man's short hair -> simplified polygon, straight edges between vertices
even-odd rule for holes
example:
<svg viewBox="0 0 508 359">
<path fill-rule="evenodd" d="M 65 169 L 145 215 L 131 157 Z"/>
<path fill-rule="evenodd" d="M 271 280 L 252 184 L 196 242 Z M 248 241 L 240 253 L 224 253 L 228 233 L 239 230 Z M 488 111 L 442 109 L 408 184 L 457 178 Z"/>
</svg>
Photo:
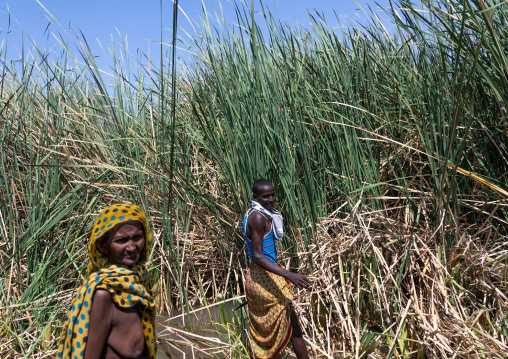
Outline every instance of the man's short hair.
<svg viewBox="0 0 508 359">
<path fill-rule="evenodd" d="M 270 186 L 274 187 L 273 186 L 272 182 L 268 181 L 270 180 L 262 179 L 258 179 L 253 183 L 252 190 L 253 194 L 254 194 L 258 195 L 261 187 Z"/>
</svg>

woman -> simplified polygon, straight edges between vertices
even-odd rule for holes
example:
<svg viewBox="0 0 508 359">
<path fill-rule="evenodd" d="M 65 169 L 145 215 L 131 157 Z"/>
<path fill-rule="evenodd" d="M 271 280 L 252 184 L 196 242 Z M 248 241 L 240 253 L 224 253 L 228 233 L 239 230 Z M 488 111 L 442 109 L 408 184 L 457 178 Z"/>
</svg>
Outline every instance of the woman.
<svg viewBox="0 0 508 359">
<path fill-rule="evenodd" d="M 152 241 L 152 230 L 145 215 L 138 206 L 129 203 L 110 206 L 101 211 L 95 220 L 88 248 L 90 262 L 87 269 L 87 278 L 78 290 L 72 302 L 60 340 L 57 357 L 74 359 L 121 358 L 145 358 L 156 359 L 156 349 L 154 320 L 155 316 L 155 303 L 150 291 L 149 276 L 143 265 L 146 263 Z"/>
</svg>

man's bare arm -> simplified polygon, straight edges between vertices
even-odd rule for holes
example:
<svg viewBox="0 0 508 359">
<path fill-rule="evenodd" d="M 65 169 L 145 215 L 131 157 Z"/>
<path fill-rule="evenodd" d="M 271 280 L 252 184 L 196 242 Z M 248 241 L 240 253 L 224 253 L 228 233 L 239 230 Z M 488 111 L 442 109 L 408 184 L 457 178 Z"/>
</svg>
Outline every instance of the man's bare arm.
<svg viewBox="0 0 508 359">
<path fill-rule="evenodd" d="M 283 277 L 289 280 L 300 289 L 306 287 L 310 282 L 305 276 L 285 270 L 274 263 L 267 258 L 265 256 L 262 252 L 266 219 L 259 213 L 254 211 L 248 216 L 247 224 L 251 245 L 253 262 L 266 270 Z"/>
<path fill-rule="evenodd" d="M 94 293 L 91 309 L 88 336 L 84 355 L 84 359 L 99 359 L 102 354 L 112 322 L 113 310 L 113 303 L 110 292 L 99 289 Z"/>
</svg>

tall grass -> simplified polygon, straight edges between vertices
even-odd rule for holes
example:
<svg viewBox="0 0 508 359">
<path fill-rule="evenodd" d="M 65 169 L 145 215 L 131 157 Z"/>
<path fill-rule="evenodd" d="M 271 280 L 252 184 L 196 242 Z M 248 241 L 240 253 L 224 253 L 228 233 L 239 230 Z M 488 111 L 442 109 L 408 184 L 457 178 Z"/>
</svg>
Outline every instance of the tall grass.
<svg viewBox="0 0 508 359">
<path fill-rule="evenodd" d="M 248 261 L 240 229 L 242 215 L 249 203 L 251 182 L 260 177 L 273 179 L 289 233 L 280 245 L 284 266 L 306 273 L 313 279 L 313 288 L 297 293 L 295 302 L 311 349 L 315 355 L 363 358 L 369 356 L 411 358 L 503 358 L 506 351 L 507 322 L 506 293 L 507 156 L 506 5 L 482 0 L 440 3 L 425 1 L 418 4 L 403 0 L 385 11 L 390 21 L 381 22 L 374 11 L 368 25 L 331 28 L 320 14 L 309 14 L 311 29 L 294 28 L 278 22 L 268 10 L 255 15 L 248 6 L 237 4 L 237 25 L 213 24 L 205 10 L 201 31 L 191 41 L 194 56 L 183 66 L 176 86 L 171 80 L 175 67 L 152 62 L 146 55 L 131 59 L 125 46 L 112 51 L 113 77 L 103 79 L 84 37 L 79 41 L 80 59 L 71 56 L 70 45 L 62 42 L 62 56 L 51 58 L 39 50 L 15 63 L 2 58 L 0 123 L 2 127 L 0 214 L 1 249 L 0 312 L 2 317 L 0 351 L 6 357 L 45 357 L 53 355 L 61 323 L 74 289 L 81 282 L 86 262 L 86 241 L 94 214 L 106 204 L 124 200 L 138 203 L 148 212 L 156 229 L 155 244 L 149 264 L 160 310 L 190 312 L 193 307 L 243 297 L 243 280 Z M 245 353 L 240 344 L 241 325 L 230 326 L 229 355 L 241 357 Z M 170 93 L 179 99 L 172 118 L 176 137 L 169 136 Z M 138 65 L 136 74 L 130 74 L 134 60 Z"/>
</svg>

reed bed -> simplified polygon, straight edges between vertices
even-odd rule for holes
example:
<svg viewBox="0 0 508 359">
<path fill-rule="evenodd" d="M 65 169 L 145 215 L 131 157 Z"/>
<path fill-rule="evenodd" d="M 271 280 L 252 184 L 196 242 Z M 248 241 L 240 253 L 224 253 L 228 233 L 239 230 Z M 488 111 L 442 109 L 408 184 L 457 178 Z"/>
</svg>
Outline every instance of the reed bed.
<svg viewBox="0 0 508 359">
<path fill-rule="evenodd" d="M 307 274 L 313 280 L 312 288 L 297 292 L 295 302 L 311 350 L 316 358 L 504 358 L 507 350 L 507 176 L 507 9 L 506 4 L 480 0 L 414 3 L 402 0 L 385 11 L 383 23 L 373 11 L 368 25 L 348 24 L 332 29 L 322 14 L 310 14 L 311 30 L 281 24 L 267 11 L 256 14 L 239 2 L 236 21 L 213 22 L 205 10 L 200 32 L 188 42 L 194 55 L 181 64 L 177 84 L 171 87 L 172 67 L 162 57 L 158 64 L 143 54 L 130 55 L 125 46 L 113 49 L 108 77 L 96 68 L 85 37 L 78 37 L 79 58 L 71 56 L 70 44 L 62 43 L 60 55 L 48 55 L 36 47 L 14 63 L 2 56 L 0 99 L 1 150 L 0 211 L 0 356 L 7 358 L 44 358 L 53 356 L 64 315 L 86 267 L 86 244 L 93 216 L 108 203 L 134 201 L 147 211 L 155 228 L 155 244 L 149 263 L 160 313 L 176 309 L 191 317 L 193 309 L 228 301 L 241 304 L 244 293 L 243 282 L 248 262 L 240 224 L 250 196 L 250 184 L 260 176 L 273 179 L 289 235 L 279 244 L 284 266 Z M 217 329 L 217 340 L 198 339 L 203 356 L 246 357 L 241 338 L 246 308 L 216 326 L 225 326 L 227 334 Z M 193 337 L 192 327 L 179 333 Z"/>
</svg>

